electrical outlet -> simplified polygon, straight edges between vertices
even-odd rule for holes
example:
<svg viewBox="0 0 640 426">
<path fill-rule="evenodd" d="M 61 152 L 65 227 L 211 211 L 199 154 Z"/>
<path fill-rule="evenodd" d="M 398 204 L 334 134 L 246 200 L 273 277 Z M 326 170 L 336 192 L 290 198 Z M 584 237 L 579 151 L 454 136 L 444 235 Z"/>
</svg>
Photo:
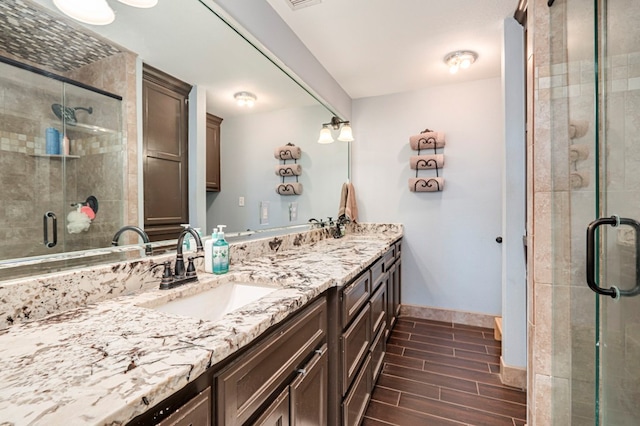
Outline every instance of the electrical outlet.
<svg viewBox="0 0 640 426">
<path fill-rule="evenodd" d="M 242 196 L 239 197 L 238 206 L 243 207 L 245 206 L 245 198 Z"/>
<path fill-rule="evenodd" d="M 260 203 L 260 223 L 261 225 L 265 225 L 269 224 L 269 203 L 268 201 L 264 201 Z"/>
</svg>

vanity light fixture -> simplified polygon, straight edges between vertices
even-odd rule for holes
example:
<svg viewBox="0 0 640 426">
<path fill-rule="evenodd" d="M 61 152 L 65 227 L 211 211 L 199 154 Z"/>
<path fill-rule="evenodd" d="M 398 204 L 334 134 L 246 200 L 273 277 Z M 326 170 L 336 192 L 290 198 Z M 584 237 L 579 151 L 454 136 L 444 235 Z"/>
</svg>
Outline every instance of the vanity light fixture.
<svg viewBox="0 0 640 426">
<path fill-rule="evenodd" d="M 256 95 L 249 92 L 243 91 L 234 94 L 234 98 L 238 106 L 242 107 L 246 106 L 250 108 L 253 107 L 257 99 Z"/>
<path fill-rule="evenodd" d="M 62 12 L 68 16 L 78 21 L 93 25 L 107 25 L 111 23 L 115 20 L 115 14 L 106 0 L 53 0 L 54 5 Z M 158 0 L 117 0 L 122 3 L 131 6 L 139 8 L 150 8 L 157 5 Z"/>
<path fill-rule="evenodd" d="M 477 52 L 469 51 L 457 51 L 449 53 L 445 56 L 444 61 L 448 65 L 450 74 L 455 74 L 460 69 L 467 69 L 477 60 L 478 56 Z"/>
<path fill-rule="evenodd" d="M 337 116 L 333 116 L 330 123 L 324 123 L 319 136 L 318 143 L 322 144 L 326 144 L 334 142 L 331 132 L 332 129 L 335 130 L 341 129 L 337 139 L 344 142 L 350 142 L 354 141 L 354 139 L 351 126 L 349 121 L 344 121 L 339 119 Z"/>
</svg>

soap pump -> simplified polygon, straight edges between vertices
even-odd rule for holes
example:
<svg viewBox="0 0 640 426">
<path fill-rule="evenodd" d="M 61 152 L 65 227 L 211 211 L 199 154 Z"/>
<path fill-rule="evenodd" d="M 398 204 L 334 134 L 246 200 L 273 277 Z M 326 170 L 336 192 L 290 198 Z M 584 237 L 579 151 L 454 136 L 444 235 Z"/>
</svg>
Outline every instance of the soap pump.
<svg viewBox="0 0 640 426">
<path fill-rule="evenodd" d="M 205 252 L 204 256 L 205 260 L 205 272 L 213 273 L 213 247 L 214 243 L 218 240 L 218 227 L 213 227 L 211 238 L 205 241 Z"/>
<path fill-rule="evenodd" d="M 213 274 L 224 274 L 228 272 L 229 268 L 229 246 L 224 237 L 224 229 L 227 225 L 218 225 L 218 237 L 217 241 L 213 245 Z"/>
</svg>

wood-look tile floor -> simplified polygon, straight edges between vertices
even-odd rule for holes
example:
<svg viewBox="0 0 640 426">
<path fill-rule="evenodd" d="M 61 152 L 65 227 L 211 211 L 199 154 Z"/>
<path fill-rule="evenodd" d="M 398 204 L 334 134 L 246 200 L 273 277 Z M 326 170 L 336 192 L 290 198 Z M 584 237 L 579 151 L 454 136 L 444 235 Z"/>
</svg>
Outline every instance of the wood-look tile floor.
<svg viewBox="0 0 640 426">
<path fill-rule="evenodd" d="M 433 425 L 458 425 L 521 426 L 525 424 L 526 412 L 526 392 L 502 385 L 498 376 L 500 351 L 500 342 L 493 339 L 493 329 L 482 328 L 407 317 L 398 319 L 389 339 L 382 372 L 379 376 L 362 425 L 367 426 L 398 425 L 402 426 Z"/>
</svg>

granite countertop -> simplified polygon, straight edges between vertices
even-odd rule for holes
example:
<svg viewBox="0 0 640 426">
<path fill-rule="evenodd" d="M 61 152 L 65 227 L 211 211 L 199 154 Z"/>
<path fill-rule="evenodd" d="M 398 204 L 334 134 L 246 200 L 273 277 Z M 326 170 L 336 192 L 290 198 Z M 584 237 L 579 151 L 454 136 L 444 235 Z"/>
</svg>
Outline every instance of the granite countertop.
<svg viewBox="0 0 640 426">
<path fill-rule="evenodd" d="M 278 323 L 329 288 L 346 284 L 385 252 L 403 234 L 389 232 L 382 235 L 349 235 L 341 239 L 325 239 L 308 245 L 238 262 L 225 276 L 199 274 L 200 282 L 169 290 L 153 290 L 130 296 L 124 296 L 55 314 L 35 321 L 16 325 L 0 331 L 0 425 L 55 425 L 59 424 L 116 425 L 124 424 L 177 391 L 215 364 L 249 343 L 270 327 Z M 149 308 L 171 299 L 217 286 L 228 281 L 250 281 L 277 287 L 276 291 L 216 321 L 207 321 L 162 312 Z"/>
</svg>

